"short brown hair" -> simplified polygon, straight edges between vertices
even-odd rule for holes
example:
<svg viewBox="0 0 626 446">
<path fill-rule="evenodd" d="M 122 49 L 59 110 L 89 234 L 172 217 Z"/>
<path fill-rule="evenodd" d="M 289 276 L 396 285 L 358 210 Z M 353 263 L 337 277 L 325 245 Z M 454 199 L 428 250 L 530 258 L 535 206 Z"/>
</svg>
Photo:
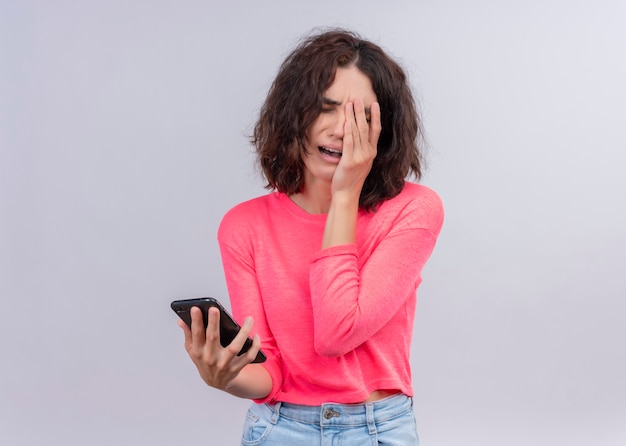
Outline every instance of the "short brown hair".
<svg viewBox="0 0 626 446">
<path fill-rule="evenodd" d="M 406 76 L 402 68 L 377 45 L 359 37 L 356 33 L 340 29 L 332 29 L 306 38 L 290 53 L 282 64 L 263 105 L 251 139 L 256 148 L 259 162 L 267 182 L 266 187 L 290 195 L 300 192 L 303 186 L 303 157 L 306 153 L 305 142 L 307 129 L 322 111 L 322 96 L 332 83 L 338 67 L 355 66 L 369 78 L 381 109 L 381 122 L 382 128 L 372 168 L 364 184 L 359 201 L 360 207 L 374 210 L 381 202 L 398 194 L 402 189 L 406 178 L 412 173 L 419 181 L 422 173 L 423 159 L 421 148 L 422 126 Z"/>
</svg>

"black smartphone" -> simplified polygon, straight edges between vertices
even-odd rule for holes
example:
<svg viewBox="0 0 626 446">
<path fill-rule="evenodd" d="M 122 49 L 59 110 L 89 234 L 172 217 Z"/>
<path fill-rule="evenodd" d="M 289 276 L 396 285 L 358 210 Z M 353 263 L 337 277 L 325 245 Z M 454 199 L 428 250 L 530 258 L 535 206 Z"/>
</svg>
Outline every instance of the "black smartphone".
<svg viewBox="0 0 626 446">
<path fill-rule="evenodd" d="M 218 308 L 220 312 L 220 342 L 223 348 L 228 346 L 233 340 L 241 328 L 237 323 L 216 298 L 209 297 L 180 300 L 176 300 L 171 303 L 172 310 L 191 328 L 191 322 L 190 309 L 195 306 L 201 310 L 205 328 L 208 326 L 208 312 L 209 308 L 214 307 Z M 252 338 L 247 338 L 242 349 L 237 355 L 241 355 L 248 351 L 252 345 Z M 252 362 L 259 363 L 266 361 L 266 357 L 262 351 L 259 351 L 256 357 Z"/>
</svg>

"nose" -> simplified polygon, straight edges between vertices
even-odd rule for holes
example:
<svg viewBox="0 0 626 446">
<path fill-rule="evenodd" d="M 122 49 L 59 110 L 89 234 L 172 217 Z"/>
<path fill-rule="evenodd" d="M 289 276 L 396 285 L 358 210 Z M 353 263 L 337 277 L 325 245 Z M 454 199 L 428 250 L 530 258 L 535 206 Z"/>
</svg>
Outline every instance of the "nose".
<svg viewBox="0 0 626 446">
<path fill-rule="evenodd" d="M 336 138 L 343 139 L 344 135 L 345 117 L 345 112 L 342 110 L 338 110 L 333 116 L 333 121 L 331 124 L 331 132 L 332 136 Z"/>
</svg>

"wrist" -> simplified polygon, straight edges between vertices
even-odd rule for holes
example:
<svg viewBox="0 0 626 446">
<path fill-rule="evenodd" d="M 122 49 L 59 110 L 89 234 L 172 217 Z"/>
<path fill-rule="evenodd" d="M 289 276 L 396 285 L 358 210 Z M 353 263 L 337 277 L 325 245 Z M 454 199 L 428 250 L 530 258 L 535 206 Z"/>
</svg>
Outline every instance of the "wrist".
<svg viewBox="0 0 626 446">
<path fill-rule="evenodd" d="M 360 190 L 356 191 L 341 190 L 332 192 L 330 208 L 331 207 L 341 208 L 347 210 L 358 210 L 358 206 L 360 197 Z"/>
</svg>

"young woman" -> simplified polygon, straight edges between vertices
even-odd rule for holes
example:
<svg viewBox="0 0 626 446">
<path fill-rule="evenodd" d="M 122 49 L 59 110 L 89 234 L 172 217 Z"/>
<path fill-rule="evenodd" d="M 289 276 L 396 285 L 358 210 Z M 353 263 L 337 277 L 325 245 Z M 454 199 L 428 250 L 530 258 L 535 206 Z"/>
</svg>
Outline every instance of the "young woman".
<svg viewBox="0 0 626 446">
<path fill-rule="evenodd" d="M 411 174 L 419 180 L 423 166 L 420 148 L 421 125 L 403 70 L 378 46 L 348 31 L 332 30 L 306 38 L 284 61 L 263 105 L 252 137 L 270 193 L 235 206 L 223 217 L 218 236 L 233 314 L 244 325 L 237 338 L 225 349 L 219 344 L 219 312 L 210 310 L 208 329 L 204 329 L 199 309 L 192 309 L 192 328 L 180 323 L 185 333 L 185 347 L 204 381 L 211 386 L 254 401 L 245 422 L 242 445 L 360 445 L 368 444 L 411 445 L 418 443 L 412 404 L 413 390 L 409 358 L 418 285 L 421 281 L 421 271 L 433 249 L 443 221 L 442 203 L 434 191 L 406 180 Z M 238 353 L 247 335 L 253 336 L 253 348 L 240 357 Z M 269 359 L 263 364 L 250 363 L 261 348 Z"/>
</svg>

